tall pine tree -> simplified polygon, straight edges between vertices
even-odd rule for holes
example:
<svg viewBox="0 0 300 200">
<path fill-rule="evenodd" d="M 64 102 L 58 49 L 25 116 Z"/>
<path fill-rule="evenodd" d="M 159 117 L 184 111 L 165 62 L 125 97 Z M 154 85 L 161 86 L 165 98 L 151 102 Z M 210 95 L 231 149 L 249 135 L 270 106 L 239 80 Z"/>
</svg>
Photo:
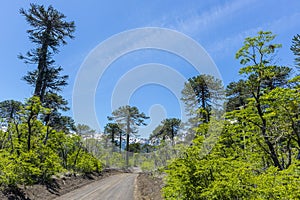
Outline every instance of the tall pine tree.
<svg viewBox="0 0 300 200">
<path fill-rule="evenodd" d="M 25 18 L 28 23 L 32 28 L 26 31 L 28 32 L 30 41 L 36 45 L 36 47 L 25 54 L 27 55 L 19 55 L 20 60 L 21 58 L 26 63 L 37 65 L 37 69 L 29 72 L 23 78 L 26 82 L 34 87 L 34 95 L 39 97 L 42 103 L 47 92 L 56 92 L 61 90 L 62 86 L 66 86 L 66 80 L 68 76 L 61 76 L 60 73 L 63 69 L 54 65 L 55 62 L 53 56 L 59 52 L 58 47 L 67 44 L 66 39 L 75 37 L 72 35 L 75 30 L 75 26 L 73 21 L 69 22 L 65 21 L 66 16 L 50 6 L 47 8 L 41 5 L 31 4 L 29 10 L 20 9 L 20 12 Z"/>
</svg>

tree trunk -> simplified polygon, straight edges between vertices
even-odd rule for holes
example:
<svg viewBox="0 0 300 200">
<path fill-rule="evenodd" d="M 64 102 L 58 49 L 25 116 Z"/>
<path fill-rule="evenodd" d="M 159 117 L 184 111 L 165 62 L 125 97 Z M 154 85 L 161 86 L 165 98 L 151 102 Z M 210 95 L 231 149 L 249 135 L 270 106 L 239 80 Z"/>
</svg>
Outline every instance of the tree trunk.
<svg viewBox="0 0 300 200">
<path fill-rule="evenodd" d="M 17 134 L 18 141 L 17 139 L 18 142 L 18 146 L 20 146 L 21 142 L 21 134 L 19 130 L 18 124 L 16 122 L 14 123 Z M 18 147 L 17 150 L 17 152 L 16 150 L 18 157 L 20 155 L 20 151 Z"/>
<path fill-rule="evenodd" d="M 11 151 L 11 155 L 14 151 L 13 137 L 12 132 L 11 130 L 7 130 L 9 131 L 9 138 L 8 138 L 10 142 L 12 150 Z"/>
<path fill-rule="evenodd" d="M 114 140 L 115 136 L 115 133 L 113 128 L 111 138 L 112 148 L 112 152 L 114 152 L 115 146 L 115 138 Z"/>
<path fill-rule="evenodd" d="M 40 101 L 43 102 L 43 99 L 45 91 L 46 88 L 42 88 L 46 86 L 45 83 L 43 84 L 45 77 L 46 70 L 47 66 L 47 58 L 48 46 L 47 41 L 48 43 L 47 34 L 49 34 L 50 30 L 48 29 L 45 33 L 44 38 L 45 36 L 45 41 L 42 45 L 40 52 L 41 50 L 41 52 L 39 56 L 38 69 L 38 74 L 35 87 L 34 94 L 36 96 L 40 97 Z M 44 90 L 43 92 L 41 91 Z"/>
<path fill-rule="evenodd" d="M 262 122 L 262 126 L 260 127 L 262 135 L 263 135 L 264 140 L 268 147 L 269 151 L 269 153 L 273 162 L 275 167 L 277 167 L 281 170 L 283 170 L 283 167 L 281 165 L 275 150 L 273 145 L 270 141 L 267 134 L 266 129 L 267 131 L 267 122 L 263 115 L 263 110 L 262 112 L 259 96 L 259 91 L 261 90 L 258 90 L 257 96 L 254 96 L 256 101 L 257 105 L 256 107 L 260 118 Z"/>
<path fill-rule="evenodd" d="M 49 131 L 50 127 L 47 125 L 45 126 L 47 126 L 46 130 L 46 134 L 43 142 L 45 146 L 47 143 L 47 141 L 49 137 L 49 135 L 50 129 Z"/>
<path fill-rule="evenodd" d="M 31 137 L 32 131 L 31 122 L 30 124 L 31 119 L 29 118 L 27 122 L 28 128 L 27 144 L 27 150 L 30 151 L 31 147 Z"/>
<path fill-rule="evenodd" d="M 79 148 L 75 157 L 73 165 L 75 169 L 77 161 L 78 160 L 79 154 L 81 150 L 82 145 L 80 143 Z"/>
<path fill-rule="evenodd" d="M 129 117 L 131 116 L 128 116 L 127 119 L 127 124 L 126 139 L 126 166 L 128 169 L 129 165 L 129 146 L 130 130 L 130 119 Z"/>
<path fill-rule="evenodd" d="M 32 120 L 34 116 L 32 108 L 33 105 L 29 105 L 31 106 L 30 114 L 27 120 L 28 131 L 27 140 L 27 150 L 30 151 L 31 147 L 31 141 L 32 127 L 31 120 Z"/>
<path fill-rule="evenodd" d="M 171 145 L 174 146 L 174 136 L 175 138 L 174 131 L 174 125 L 171 125 Z"/>
<path fill-rule="evenodd" d="M 121 154 L 122 144 L 122 132 L 120 132 L 119 139 L 119 150 Z"/>
<path fill-rule="evenodd" d="M 204 110 L 203 115 L 204 121 L 206 124 L 209 120 L 208 117 L 208 111 L 206 107 L 205 96 L 205 92 L 203 87 L 202 86 L 201 92 L 202 100 L 201 98 L 202 102 L 202 107 Z M 206 111 L 207 113 L 205 113 Z"/>
</svg>

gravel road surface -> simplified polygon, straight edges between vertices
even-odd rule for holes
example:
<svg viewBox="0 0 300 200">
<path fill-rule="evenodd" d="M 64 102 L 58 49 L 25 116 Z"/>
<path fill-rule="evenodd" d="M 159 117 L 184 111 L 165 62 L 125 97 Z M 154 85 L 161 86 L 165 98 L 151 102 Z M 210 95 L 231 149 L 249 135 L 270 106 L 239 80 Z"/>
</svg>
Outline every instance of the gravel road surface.
<svg viewBox="0 0 300 200">
<path fill-rule="evenodd" d="M 77 189 L 71 192 L 54 199 L 56 200 L 133 200 L 134 198 L 135 180 L 138 174 L 126 173 L 123 174 L 119 174 L 108 177 L 92 183 L 83 187 Z"/>
</svg>

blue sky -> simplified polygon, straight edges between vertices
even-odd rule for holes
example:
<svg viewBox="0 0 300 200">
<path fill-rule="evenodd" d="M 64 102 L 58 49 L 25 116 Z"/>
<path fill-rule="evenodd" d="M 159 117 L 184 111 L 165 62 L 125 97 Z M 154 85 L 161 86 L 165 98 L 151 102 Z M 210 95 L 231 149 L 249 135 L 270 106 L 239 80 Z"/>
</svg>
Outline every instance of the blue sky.
<svg viewBox="0 0 300 200">
<path fill-rule="evenodd" d="M 64 68 L 64 73 L 70 75 L 69 84 L 63 91 L 62 95 L 72 104 L 72 93 L 77 74 L 84 60 L 95 47 L 105 40 L 118 33 L 137 28 L 154 27 L 169 28 L 185 34 L 198 42 L 212 58 L 219 70 L 225 85 L 232 81 L 238 80 L 239 63 L 234 57 L 235 53 L 242 45 L 243 39 L 248 36 L 253 36 L 260 30 L 269 30 L 278 35 L 276 39 L 276 43 L 282 43 L 283 47 L 279 50 L 276 63 L 282 65 L 293 66 L 293 56 L 289 49 L 292 37 L 300 31 L 300 1 L 296 0 L 259 0 L 221 0 L 201 1 L 191 0 L 181 1 L 177 0 L 127 1 L 110 1 L 88 0 L 59 1 L 52 0 L 48 1 L 30 1 L 34 3 L 49 5 L 52 4 L 55 8 L 66 15 L 68 20 L 74 20 L 76 25 L 75 40 L 68 40 L 69 44 L 60 48 L 61 52 L 55 56 L 56 62 Z M 29 8 L 29 1 L 5 0 L 1 1 L 0 12 L 1 27 L 0 38 L 1 73 L 0 86 L 0 100 L 13 99 L 22 101 L 32 94 L 32 89 L 20 79 L 28 70 L 32 70 L 35 66 L 27 66 L 17 59 L 17 55 L 35 47 L 29 42 L 26 32 L 28 26 L 23 17 L 17 12 L 21 7 Z M 197 75 L 197 73 L 190 64 L 175 55 L 157 50 L 145 49 L 123 56 L 112 64 L 98 83 L 95 99 L 95 110 L 99 126 L 90 125 L 97 129 L 102 129 L 106 122 L 106 116 L 110 114 L 112 110 L 111 106 L 113 91 L 121 77 L 138 66 L 149 63 L 159 63 L 171 67 L 186 78 Z M 137 89 L 130 97 L 129 103 L 138 107 L 148 115 L 153 116 L 152 129 L 163 117 L 180 117 L 179 100 L 170 89 L 156 84 L 149 84 Z M 146 136 L 151 129 L 149 128 L 142 131 L 142 135 Z M 83 122 L 89 124 L 88 118 Z M 68 115 L 74 115 L 71 110 Z"/>
</svg>

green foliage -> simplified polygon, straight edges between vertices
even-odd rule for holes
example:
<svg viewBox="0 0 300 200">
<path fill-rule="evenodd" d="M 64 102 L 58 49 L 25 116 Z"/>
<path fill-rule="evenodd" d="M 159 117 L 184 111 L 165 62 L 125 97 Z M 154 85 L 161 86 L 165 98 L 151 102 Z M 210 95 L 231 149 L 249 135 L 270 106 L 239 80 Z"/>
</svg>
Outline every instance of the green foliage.
<svg viewBox="0 0 300 200">
<path fill-rule="evenodd" d="M 8 123 L 15 119 L 17 120 L 17 112 L 19 112 L 23 106 L 21 102 L 12 100 L 7 100 L 0 102 L 0 117 L 6 121 Z"/>
<path fill-rule="evenodd" d="M 237 81 L 239 82 L 233 82 L 229 83 L 226 89 L 226 94 L 227 100 L 226 107 L 226 111 L 232 111 L 240 108 L 241 107 L 246 105 L 247 101 L 247 99 L 251 97 L 251 95 L 249 89 L 248 89 L 246 81 L 242 80 Z"/>
<path fill-rule="evenodd" d="M 102 168 L 102 165 L 100 161 L 90 154 L 86 152 L 82 152 L 79 156 L 79 158 L 74 167 L 74 170 L 83 173 L 100 172 Z M 71 155 L 70 161 L 72 162 L 74 158 L 75 157 Z"/>
<path fill-rule="evenodd" d="M 142 171 L 145 172 L 149 172 L 154 170 L 155 169 L 154 166 L 155 165 L 153 160 L 147 160 L 143 162 L 142 162 L 141 166 L 140 166 Z"/>
<path fill-rule="evenodd" d="M 20 119 L 17 124 L 13 119 L 8 126 L 7 131 L 0 131 L 1 144 L 5 141 L 11 141 L 5 145 L 1 145 L 0 154 L 0 185 L 14 186 L 18 184 L 25 184 L 44 183 L 50 181 L 51 177 L 57 173 L 67 171 L 66 170 L 83 173 L 88 173 L 94 171 L 101 171 L 102 165 L 100 161 L 91 154 L 86 151 L 83 147 L 83 140 L 80 136 L 76 135 L 67 134 L 63 132 L 59 132 L 46 125 L 43 124 L 39 116 L 48 113 L 49 109 L 43 107 L 40 102 L 38 97 L 32 97 L 25 102 L 24 107 L 14 114 L 14 118 L 18 118 Z M 45 143 L 45 137 L 47 137 L 47 143 Z"/>
<path fill-rule="evenodd" d="M 18 155 L 12 155 L 7 152 L 2 151 L 1 156 L 1 163 L 0 168 L 1 172 L 0 181 L 0 185 L 14 185 L 22 183 L 28 184 L 32 184 L 38 182 L 46 182 L 50 180 L 51 176 L 63 170 L 60 164 L 60 159 L 51 149 L 47 148 L 48 149 L 39 149 L 43 152 L 32 150 L 28 152 L 23 152 Z"/>
<path fill-rule="evenodd" d="M 265 64 L 266 64 L 270 63 L 270 59 L 273 57 L 268 56 L 275 52 L 277 48 L 279 48 L 283 45 L 279 44 L 274 44 L 270 42 L 276 37 L 276 36 L 272 34 L 273 33 L 269 31 L 263 32 L 265 31 L 258 31 L 258 36 L 254 37 L 249 37 L 245 38 L 244 45 L 236 54 L 236 59 L 240 59 L 240 63 L 243 65 L 249 64 L 247 63 L 252 62 L 256 65 Z M 247 73 L 247 71 L 251 70 L 251 69 L 256 66 L 251 66 L 247 67 L 242 70 Z"/>
<path fill-rule="evenodd" d="M 290 77 L 291 68 L 275 66 L 271 64 L 275 52 L 281 45 L 271 43 L 275 36 L 270 32 L 260 32 L 257 37 L 246 38 L 244 45 L 237 53 L 236 57 L 244 67 L 240 71 L 246 78 L 238 82 L 229 84 L 227 91 L 229 109 L 225 116 L 225 121 L 222 132 L 218 127 L 218 122 L 212 120 L 207 123 L 200 124 L 195 130 L 198 134 L 191 146 L 181 152 L 179 157 L 172 160 L 165 171 L 167 175 L 165 179 L 166 184 L 162 191 L 165 199 L 239 199 L 299 199 L 300 151 L 300 108 L 299 77 Z M 216 132 L 220 132 L 219 138 L 209 138 Z M 213 142 L 216 142 L 213 149 L 209 148 Z"/>
<path fill-rule="evenodd" d="M 24 184 L 29 185 L 37 183 L 44 183 L 49 182 L 52 176 L 60 172 L 72 171 L 73 172 L 88 173 L 94 171 L 99 171 L 103 168 L 101 162 L 83 146 L 83 138 L 70 132 L 75 129 L 74 122 L 70 117 L 62 116 L 61 111 L 66 111 L 70 108 L 67 107 L 68 102 L 61 96 L 55 93 L 61 91 L 62 87 L 66 85 L 67 75 L 61 76 L 62 67 L 54 65 L 53 55 L 58 53 L 58 47 L 66 43 L 66 37 L 73 38 L 72 34 L 75 29 L 74 22 L 68 22 L 64 21 L 65 16 L 56 10 L 52 6 L 46 7 L 34 4 L 31 4 L 28 10 L 21 9 L 20 12 L 25 18 L 31 27 L 27 32 L 31 41 L 36 45 L 35 49 L 29 51 L 25 56 L 21 55 L 18 57 L 24 60 L 26 64 L 35 64 L 37 68 L 27 73 L 23 79 L 29 84 L 35 87 L 34 96 L 30 98 L 26 99 L 25 103 L 12 100 L 7 100 L 0 103 L 0 109 L 1 125 L 7 126 L 5 131 L 0 130 L 0 185 L 5 187 L 10 186 L 15 187 L 20 184 Z"/>
<path fill-rule="evenodd" d="M 17 156 L 13 155 L 10 155 L 7 151 L 1 150 L 0 154 L 0 158 L 1 162 L 0 163 L 0 186 L 7 185 L 16 185 L 16 183 L 21 182 L 18 171 L 19 171 L 20 168 L 19 167 L 16 163 L 15 159 L 17 159 Z"/>
<path fill-rule="evenodd" d="M 102 160 L 105 160 L 106 158 L 107 163 L 110 163 L 110 166 L 117 168 L 124 168 L 126 165 L 124 157 L 122 153 L 114 152 L 111 154 L 111 152 L 110 152 L 106 154 L 105 158 L 102 158 Z"/>
<path fill-rule="evenodd" d="M 193 146 L 189 147 L 183 156 L 172 161 L 168 166 L 166 171 L 167 175 L 165 180 L 167 185 L 163 188 L 163 194 L 166 199 L 254 199 L 299 199 L 299 194 L 294 191 L 299 191 L 300 187 L 298 183 L 300 166 L 296 163 L 290 166 L 287 170 L 281 171 L 274 167 L 270 167 L 265 169 L 258 167 L 259 155 L 254 153 L 251 156 L 249 151 L 244 151 L 240 145 L 233 147 L 235 151 L 228 150 L 228 144 L 229 136 L 224 133 L 212 152 L 204 157 L 201 157 L 203 137 L 199 137 L 194 140 Z"/>
<path fill-rule="evenodd" d="M 124 134 L 123 132 L 117 123 L 108 123 L 104 128 L 104 132 L 107 136 L 111 138 L 111 142 L 110 140 L 112 147 L 113 152 L 115 148 L 114 148 L 117 144 L 116 138 L 118 137 L 119 141 L 118 144 L 119 142 L 119 149 L 121 149 L 122 139 L 123 134 Z"/>
<path fill-rule="evenodd" d="M 163 120 L 160 125 L 156 128 L 150 136 L 149 139 L 152 140 L 156 140 L 161 141 L 159 140 L 164 140 L 168 139 L 172 141 L 172 145 L 174 145 L 174 141 L 175 137 L 178 134 L 181 123 L 181 120 L 176 118 L 169 118 L 164 120 Z"/>
<path fill-rule="evenodd" d="M 128 147 L 129 151 L 129 152 L 138 153 L 140 153 L 141 149 L 141 144 L 139 143 L 131 143 L 133 144 L 129 144 L 129 149 Z"/>
</svg>

